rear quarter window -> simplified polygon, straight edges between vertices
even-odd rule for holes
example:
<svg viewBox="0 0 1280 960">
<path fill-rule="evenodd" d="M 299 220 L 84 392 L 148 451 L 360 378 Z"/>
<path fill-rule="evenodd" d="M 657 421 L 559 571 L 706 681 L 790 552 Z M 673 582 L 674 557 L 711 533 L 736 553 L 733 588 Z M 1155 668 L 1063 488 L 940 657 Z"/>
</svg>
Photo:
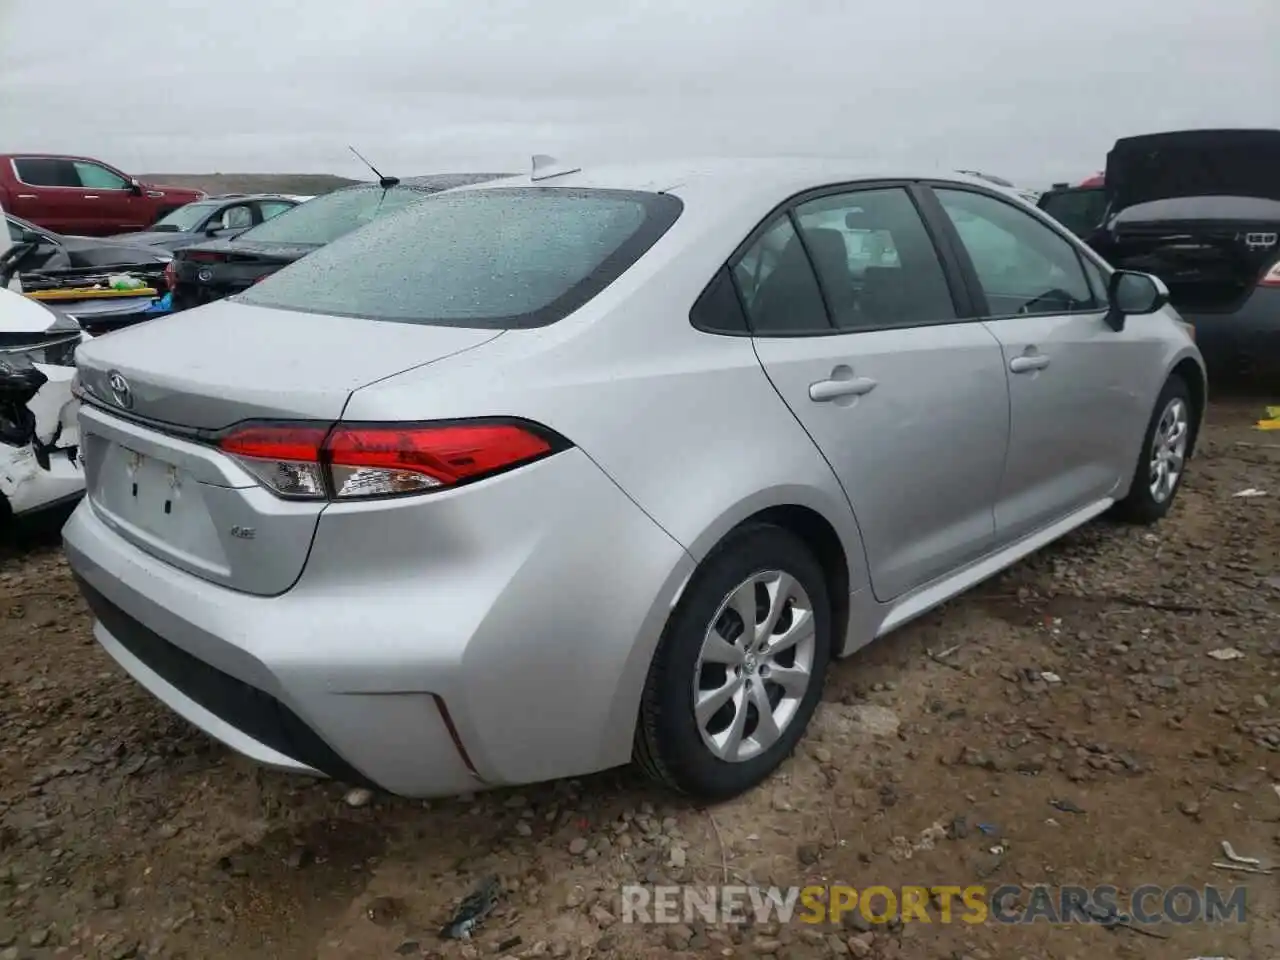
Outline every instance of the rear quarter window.
<svg viewBox="0 0 1280 960">
<path fill-rule="evenodd" d="M 681 213 L 682 202 L 670 195 L 643 192 L 542 187 L 489 189 L 437 195 L 355 232 L 271 276 L 237 298 L 246 303 L 291 310 L 399 322 L 506 329 L 544 326 L 578 309 L 625 272 L 668 230 Z"/>
</svg>

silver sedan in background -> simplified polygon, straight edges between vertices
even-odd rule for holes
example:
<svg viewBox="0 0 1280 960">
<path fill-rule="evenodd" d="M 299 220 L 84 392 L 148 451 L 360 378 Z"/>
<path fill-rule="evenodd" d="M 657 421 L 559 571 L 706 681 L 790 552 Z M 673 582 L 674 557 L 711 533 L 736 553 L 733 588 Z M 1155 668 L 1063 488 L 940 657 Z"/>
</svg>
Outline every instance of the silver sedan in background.
<svg viewBox="0 0 1280 960">
<path fill-rule="evenodd" d="M 795 747 L 816 709 L 829 665 L 1108 510 L 1150 524 L 1170 510 L 1207 402 L 1201 355 L 1157 279 L 1113 270 L 1050 219 L 981 178 L 800 160 L 720 161 L 548 170 L 436 195 L 340 239 L 232 298 L 102 338 L 79 349 L 78 385 L 88 495 L 64 529 L 67 554 L 95 616 L 97 640 L 141 685 L 212 736 L 264 763 L 424 797 L 582 774 L 634 761 L 671 788 L 706 799 L 727 798 L 764 780 Z"/>
</svg>

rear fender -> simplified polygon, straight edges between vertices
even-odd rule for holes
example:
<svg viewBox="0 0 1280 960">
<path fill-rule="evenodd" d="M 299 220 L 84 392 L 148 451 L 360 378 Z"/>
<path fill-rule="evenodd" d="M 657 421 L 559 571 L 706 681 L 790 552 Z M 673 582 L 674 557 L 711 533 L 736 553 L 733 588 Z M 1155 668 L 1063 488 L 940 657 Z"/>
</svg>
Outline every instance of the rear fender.
<svg viewBox="0 0 1280 960">
<path fill-rule="evenodd" d="M 834 501 L 817 489 L 801 486 L 776 486 L 744 498 L 719 514 L 696 540 L 669 577 L 650 610 L 636 645 L 615 689 L 614 706 L 607 729 L 616 733 L 608 738 L 601 759 L 602 766 L 620 763 L 620 745 L 631 743 L 648 672 L 667 622 L 684 596 L 701 563 L 714 548 L 733 530 L 774 509 L 799 507 L 819 516 L 836 532 L 848 571 L 848 597 L 831 599 L 841 618 L 834 656 L 841 656 L 863 645 L 870 636 L 867 605 L 856 602 L 868 584 L 864 547 L 850 508 L 845 500 Z"/>
</svg>

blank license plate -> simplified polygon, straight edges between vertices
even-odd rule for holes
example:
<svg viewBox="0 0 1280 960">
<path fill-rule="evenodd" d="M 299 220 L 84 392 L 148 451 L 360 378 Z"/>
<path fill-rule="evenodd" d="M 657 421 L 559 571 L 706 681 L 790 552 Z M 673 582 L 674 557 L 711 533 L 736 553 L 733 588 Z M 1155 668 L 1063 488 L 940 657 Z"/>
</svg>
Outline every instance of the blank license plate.
<svg viewBox="0 0 1280 960">
<path fill-rule="evenodd" d="M 103 473 L 100 498 L 112 512 L 146 530 L 158 533 L 170 528 L 181 507 L 184 484 L 191 482 L 178 467 L 122 446 L 114 446 Z"/>
</svg>

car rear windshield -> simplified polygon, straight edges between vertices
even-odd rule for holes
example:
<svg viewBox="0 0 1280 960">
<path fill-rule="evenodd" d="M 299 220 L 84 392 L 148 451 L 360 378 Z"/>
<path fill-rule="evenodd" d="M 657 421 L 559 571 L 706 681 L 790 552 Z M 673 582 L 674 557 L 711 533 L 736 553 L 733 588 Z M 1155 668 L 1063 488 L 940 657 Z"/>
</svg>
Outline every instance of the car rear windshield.
<svg viewBox="0 0 1280 960">
<path fill-rule="evenodd" d="M 1106 193 L 1102 187 L 1094 188 L 1074 188 L 1049 192 L 1042 197 L 1039 203 L 1041 209 L 1075 234 L 1084 237 L 1100 226 L 1106 211 Z"/>
<path fill-rule="evenodd" d="M 409 187 L 399 186 L 384 190 L 377 186 L 363 186 L 343 189 L 313 199 L 284 212 L 241 234 L 240 240 L 303 245 L 324 245 L 374 220 L 426 198 L 429 193 Z"/>
<path fill-rule="evenodd" d="M 330 245 L 271 276 L 239 297 L 243 303 L 308 312 L 410 323 L 507 329 L 542 326 L 560 319 L 583 305 L 634 264 L 675 222 L 683 206 L 675 196 L 645 192 L 537 187 L 485 189 L 438 195 Z"/>
</svg>

